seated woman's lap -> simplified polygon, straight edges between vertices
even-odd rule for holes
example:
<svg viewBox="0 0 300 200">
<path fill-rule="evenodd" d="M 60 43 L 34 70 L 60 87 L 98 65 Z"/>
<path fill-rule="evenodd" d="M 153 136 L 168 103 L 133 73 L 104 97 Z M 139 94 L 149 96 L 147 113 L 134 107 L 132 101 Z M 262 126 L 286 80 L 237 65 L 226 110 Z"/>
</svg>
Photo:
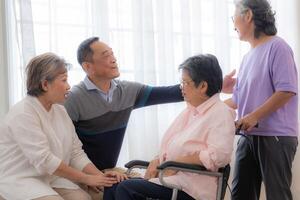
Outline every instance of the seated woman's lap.
<svg viewBox="0 0 300 200">
<path fill-rule="evenodd" d="M 114 199 L 118 200 L 120 199 L 125 200 L 134 199 L 136 200 L 149 198 L 158 199 L 171 199 L 172 195 L 172 189 L 153 183 L 148 181 L 144 179 L 129 179 L 117 184 L 110 188 L 105 188 L 104 195 L 104 200 L 114 200 Z M 189 195 L 182 191 L 178 191 L 178 199 L 187 200 L 193 200 L 193 198 L 189 196 Z"/>
<path fill-rule="evenodd" d="M 61 196 L 55 195 L 51 195 L 49 196 L 40 197 L 38 198 L 32 200 L 64 200 Z"/>
<path fill-rule="evenodd" d="M 56 195 L 46 196 L 34 199 L 35 200 L 91 200 L 91 199 L 90 195 L 81 189 L 72 189 L 56 188 L 52 188 L 60 195 Z"/>
<path fill-rule="evenodd" d="M 56 188 L 52 188 L 60 195 L 53 195 L 45 196 L 34 199 L 35 200 L 91 200 L 91 199 L 90 195 L 86 193 L 86 192 L 81 189 L 70 189 Z M 0 196 L 0 200 L 6 200 L 1 196 Z"/>
<path fill-rule="evenodd" d="M 51 196 L 46 196 L 34 199 L 32 200 L 64 200 L 61 196 L 55 195 L 49 195 Z M 7 200 L 5 199 L 1 196 L 0 195 L 0 200 Z"/>
<path fill-rule="evenodd" d="M 70 189 L 58 188 L 54 188 L 55 191 L 65 200 L 91 200 L 91 196 L 86 192 L 80 188 L 81 189 Z"/>
</svg>

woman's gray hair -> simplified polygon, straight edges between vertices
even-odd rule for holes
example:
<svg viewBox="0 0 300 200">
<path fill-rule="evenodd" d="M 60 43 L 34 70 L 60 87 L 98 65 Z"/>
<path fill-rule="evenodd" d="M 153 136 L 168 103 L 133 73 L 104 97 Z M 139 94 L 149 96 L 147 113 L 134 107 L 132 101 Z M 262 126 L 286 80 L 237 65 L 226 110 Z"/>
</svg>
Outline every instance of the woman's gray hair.
<svg viewBox="0 0 300 200">
<path fill-rule="evenodd" d="M 277 31 L 277 29 L 275 23 L 275 13 L 272 9 L 268 0 L 235 0 L 235 4 L 240 10 L 241 14 L 242 14 L 248 10 L 251 10 L 253 14 L 253 19 L 255 26 L 254 34 L 255 38 L 259 38 L 261 33 L 263 33 L 267 35 L 276 35 Z"/>
<path fill-rule="evenodd" d="M 49 81 L 47 82 L 52 82 L 57 76 L 66 72 L 69 65 L 70 64 L 66 63 L 64 59 L 60 57 L 53 53 L 45 53 L 35 57 L 30 60 L 26 68 L 27 80 L 26 87 L 27 85 L 27 94 L 33 96 L 39 96 L 43 94 L 45 92 L 42 87 L 42 82 L 45 80 Z"/>
<path fill-rule="evenodd" d="M 204 81 L 207 83 L 208 87 L 206 93 L 209 97 L 213 96 L 214 94 L 219 93 L 221 92 L 222 88 L 223 81 L 222 70 L 217 59 L 214 55 L 208 54 L 203 54 L 199 55 L 193 56 L 187 59 L 179 66 L 179 70 L 185 70 L 191 78 L 195 85 L 195 87 L 198 87 L 200 83 Z"/>
</svg>

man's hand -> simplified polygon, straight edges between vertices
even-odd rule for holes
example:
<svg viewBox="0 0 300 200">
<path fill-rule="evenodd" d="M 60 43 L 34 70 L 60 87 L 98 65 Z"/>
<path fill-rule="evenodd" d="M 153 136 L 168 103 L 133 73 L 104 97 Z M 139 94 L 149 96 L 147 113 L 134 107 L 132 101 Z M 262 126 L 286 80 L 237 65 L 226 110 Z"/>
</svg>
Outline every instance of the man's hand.
<svg viewBox="0 0 300 200">
<path fill-rule="evenodd" d="M 123 173 L 115 171 L 107 171 L 103 174 L 107 177 L 112 177 L 116 179 L 118 183 L 120 182 L 128 179 L 127 175 Z"/>
<path fill-rule="evenodd" d="M 236 71 L 235 69 L 232 71 L 224 77 L 223 82 L 222 92 L 224 93 L 231 94 L 233 93 L 233 88 L 236 82 L 236 78 L 233 78 L 234 74 L 235 76 Z"/>
<path fill-rule="evenodd" d="M 157 166 L 159 166 L 160 162 L 159 164 L 159 159 L 154 159 L 156 160 L 152 160 L 149 165 L 147 169 L 145 174 L 144 179 L 148 179 L 146 180 L 157 177 L 158 173 Z"/>
<path fill-rule="evenodd" d="M 242 129 L 240 130 L 251 131 L 253 127 L 254 127 L 258 124 L 258 120 L 256 116 L 253 114 L 249 114 L 247 115 L 246 115 L 242 118 L 236 122 L 236 127 Z"/>
</svg>

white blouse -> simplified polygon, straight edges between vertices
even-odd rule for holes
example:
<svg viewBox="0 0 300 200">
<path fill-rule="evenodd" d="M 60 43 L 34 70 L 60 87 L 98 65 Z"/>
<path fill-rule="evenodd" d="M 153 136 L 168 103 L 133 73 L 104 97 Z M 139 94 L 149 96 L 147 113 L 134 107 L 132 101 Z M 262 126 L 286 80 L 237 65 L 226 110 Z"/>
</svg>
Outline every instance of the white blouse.
<svg viewBox="0 0 300 200">
<path fill-rule="evenodd" d="M 6 199 L 13 200 L 22 200 L 38 198 L 44 196 L 57 194 L 51 187 L 57 188 L 76 189 L 79 187 L 69 180 L 53 175 L 53 174 L 62 161 L 68 165 L 81 171 L 90 161 L 82 149 L 82 144 L 77 136 L 72 122 L 65 109 L 62 105 L 54 104 L 49 112 L 45 109 L 36 97 L 28 96 L 11 108 L 0 127 L 0 195 Z"/>
</svg>

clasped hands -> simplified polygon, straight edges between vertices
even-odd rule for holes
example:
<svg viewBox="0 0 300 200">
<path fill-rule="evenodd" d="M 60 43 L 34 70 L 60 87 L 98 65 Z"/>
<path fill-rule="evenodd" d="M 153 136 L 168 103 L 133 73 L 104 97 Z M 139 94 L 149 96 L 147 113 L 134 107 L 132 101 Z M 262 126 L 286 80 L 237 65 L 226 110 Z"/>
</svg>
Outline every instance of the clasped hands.
<svg viewBox="0 0 300 200">
<path fill-rule="evenodd" d="M 123 173 L 115 171 L 107 171 L 105 172 L 100 174 L 100 173 L 96 175 L 86 175 L 84 183 L 90 188 L 92 189 L 96 192 L 103 191 L 104 187 L 110 187 L 114 184 L 118 183 L 124 180 L 128 179 L 127 175 Z"/>
</svg>

